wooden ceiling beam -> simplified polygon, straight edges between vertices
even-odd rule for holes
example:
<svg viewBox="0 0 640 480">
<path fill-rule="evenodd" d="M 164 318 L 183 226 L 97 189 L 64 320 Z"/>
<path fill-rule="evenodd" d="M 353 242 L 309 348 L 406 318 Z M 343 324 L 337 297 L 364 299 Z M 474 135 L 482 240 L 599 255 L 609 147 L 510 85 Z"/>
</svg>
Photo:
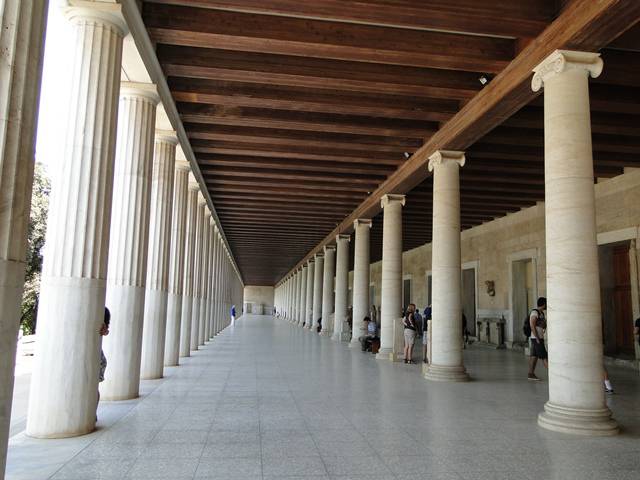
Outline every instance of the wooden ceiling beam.
<svg viewBox="0 0 640 480">
<path fill-rule="evenodd" d="M 341 173 L 331 174 L 327 172 L 318 172 L 295 169 L 295 165 L 287 170 L 252 168 L 247 167 L 240 169 L 228 166 L 219 166 L 215 168 L 209 168 L 205 166 L 200 168 L 202 175 L 206 178 L 214 178 L 218 179 L 231 177 L 238 178 L 269 179 L 278 180 L 282 182 L 286 181 L 301 182 L 315 181 L 332 183 L 334 188 L 344 188 L 348 189 L 355 185 L 359 185 L 365 187 L 365 191 L 369 191 L 375 188 L 386 176 L 368 174 L 364 175 Z"/>
<path fill-rule="evenodd" d="M 333 190 L 327 189 L 323 190 L 315 189 L 296 189 L 284 187 L 280 184 L 275 186 L 271 184 L 268 185 L 235 181 L 226 181 L 222 182 L 214 179 L 210 179 L 205 183 L 209 186 L 213 196 L 217 193 L 237 192 L 238 193 L 251 194 L 256 192 L 263 193 L 277 194 L 284 199 L 290 198 L 292 202 L 300 198 L 311 198 L 320 199 L 325 198 L 334 199 L 344 199 L 350 201 L 359 201 L 366 196 L 366 192 L 357 192 L 341 190 Z"/>
<path fill-rule="evenodd" d="M 143 17 L 151 38 L 158 43 L 207 48 L 213 46 L 219 49 L 364 62 L 493 73 L 498 73 L 509 63 L 515 52 L 515 42 L 510 39 L 450 33 L 312 20 L 279 16 L 277 23 L 271 16 L 171 5 L 161 5 L 145 2 L 143 6 Z"/>
<path fill-rule="evenodd" d="M 259 192 L 228 192 L 222 192 L 212 193 L 212 199 L 215 206 L 219 203 L 246 203 L 264 205 L 293 205 L 302 208 L 313 208 L 319 205 L 330 208 L 342 208 L 351 211 L 354 205 L 357 204 L 357 200 L 341 199 L 316 198 L 305 194 L 295 198 L 280 196 L 276 194 L 266 194 Z"/>
<path fill-rule="evenodd" d="M 440 30 L 512 37 L 533 37 L 540 33 L 552 19 L 556 12 L 554 3 L 542 0 L 518 0 L 491 2 L 480 2 L 469 0 L 423 0 L 418 3 L 408 0 L 389 2 L 382 0 L 363 0 L 356 2 L 345 2 L 341 0 L 315 0 L 311 2 L 301 2 L 297 0 L 282 0 L 267 2 L 263 0 L 151 0 L 156 3 L 181 4 L 240 12 L 327 20 L 332 21 L 417 29 Z"/>
</svg>

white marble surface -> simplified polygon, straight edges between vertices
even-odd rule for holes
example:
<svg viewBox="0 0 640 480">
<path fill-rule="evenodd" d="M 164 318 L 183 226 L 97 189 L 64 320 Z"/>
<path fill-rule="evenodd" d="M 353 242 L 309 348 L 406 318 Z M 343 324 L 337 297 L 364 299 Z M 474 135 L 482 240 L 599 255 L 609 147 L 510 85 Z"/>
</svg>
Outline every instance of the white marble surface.
<svg viewBox="0 0 640 480">
<path fill-rule="evenodd" d="M 358 339 L 366 333 L 364 329 L 363 319 L 369 315 L 370 306 L 369 304 L 370 270 L 370 233 L 372 221 L 368 219 L 359 219 L 354 221 L 354 257 L 353 290 L 353 320 L 352 337 L 350 345 L 354 348 L 359 348 L 360 344 Z"/>
<path fill-rule="evenodd" d="M 143 381 L 139 400 L 100 404 L 98 430 L 90 435 L 64 440 L 34 440 L 21 434 L 11 439 L 6 480 L 153 479 L 296 480 L 362 480 L 487 479 L 630 480 L 639 478 L 638 441 L 640 434 L 640 380 L 635 372 L 612 367 L 610 373 L 617 391 L 607 401 L 625 428 L 618 437 L 585 438 L 546 431 L 536 426 L 536 415 L 547 397 L 547 382 L 528 383 L 526 358 L 515 352 L 473 348 L 463 352 L 474 383 L 434 383 L 421 379 L 419 366 L 375 361 L 373 356 L 291 326 L 288 322 L 265 316 L 245 316 L 177 368 L 168 368 L 164 380 Z"/>
</svg>

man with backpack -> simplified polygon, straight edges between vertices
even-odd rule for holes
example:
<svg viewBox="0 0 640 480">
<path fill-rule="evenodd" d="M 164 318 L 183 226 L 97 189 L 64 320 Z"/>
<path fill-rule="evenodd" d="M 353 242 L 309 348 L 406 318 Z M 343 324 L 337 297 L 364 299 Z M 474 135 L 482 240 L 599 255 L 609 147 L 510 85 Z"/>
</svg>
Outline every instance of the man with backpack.
<svg viewBox="0 0 640 480">
<path fill-rule="evenodd" d="M 542 362 L 547 369 L 548 367 L 547 353 L 544 342 L 544 335 L 546 327 L 545 311 L 546 313 L 547 302 L 545 297 L 540 297 L 537 301 L 537 308 L 531 310 L 528 317 L 524 323 L 523 332 L 528 339 L 530 344 L 528 380 L 539 381 L 539 379 L 535 374 L 535 369 L 539 358 Z"/>
</svg>

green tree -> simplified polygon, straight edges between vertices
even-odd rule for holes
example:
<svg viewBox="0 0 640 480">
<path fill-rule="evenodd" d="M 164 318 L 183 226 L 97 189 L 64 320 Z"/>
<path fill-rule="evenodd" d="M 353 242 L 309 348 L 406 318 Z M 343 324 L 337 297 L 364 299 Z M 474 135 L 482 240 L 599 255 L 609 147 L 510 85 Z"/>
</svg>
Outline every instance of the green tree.
<svg viewBox="0 0 640 480">
<path fill-rule="evenodd" d="M 28 229 L 28 246 L 26 259 L 27 265 L 21 315 L 21 324 L 25 335 L 35 333 L 37 318 L 37 308 L 39 295 L 42 266 L 42 249 L 45 243 L 46 223 L 49 204 L 50 187 L 50 180 L 46 174 L 45 167 L 39 163 L 35 163 L 30 219 Z"/>
</svg>

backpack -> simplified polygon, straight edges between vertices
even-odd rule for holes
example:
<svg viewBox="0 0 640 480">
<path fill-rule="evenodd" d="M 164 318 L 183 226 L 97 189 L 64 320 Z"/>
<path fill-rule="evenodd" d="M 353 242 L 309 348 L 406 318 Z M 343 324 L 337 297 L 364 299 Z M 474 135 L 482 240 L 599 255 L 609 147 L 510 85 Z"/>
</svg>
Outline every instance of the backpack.
<svg viewBox="0 0 640 480">
<path fill-rule="evenodd" d="M 532 332 L 530 324 L 530 317 L 532 312 L 534 311 L 538 313 L 540 316 L 540 312 L 536 309 L 532 309 L 529 313 L 524 321 L 523 328 L 523 332 L 525 336 L 525 337 L 529 338 L 531 336 Z"/>
</svg>

